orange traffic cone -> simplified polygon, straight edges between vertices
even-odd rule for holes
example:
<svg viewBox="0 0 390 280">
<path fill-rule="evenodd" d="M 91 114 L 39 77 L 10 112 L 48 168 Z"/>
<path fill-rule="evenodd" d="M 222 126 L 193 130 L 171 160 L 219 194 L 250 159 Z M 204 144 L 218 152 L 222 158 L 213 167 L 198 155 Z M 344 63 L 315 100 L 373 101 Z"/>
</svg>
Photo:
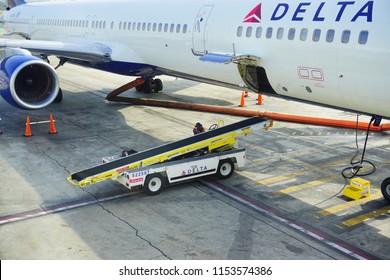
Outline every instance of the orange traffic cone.
<svg viewBox="0 0 390 280">
<path fill-rule="evenodd" d="M 25 137 L 29 137 L 33 135 L 31 131 L 30 121 L 30 117 L 28 115 L 26 121 L 26 126 L 24 135 Z"/>
<path fill-rule="evenodd" d="M 262 94 L 258 94 L 258 98 L 257 101 L 258 99 L 257 105 L 262 105 L 263 103 L 263 101 Z"/>
<path fill-rule="evenodd" d="M 239 106 L 242 107 L 246 106 L 245 105 L 245 94 L 243 91 L 242 94 L 241 101 Z"/>
<path fill-rule="evenodd" d="M 54 121 L 51 113 L 50 116 L 50 129 L 49 134 L 57 134 L 56 127 L 55 129 Z"/>
</svg>

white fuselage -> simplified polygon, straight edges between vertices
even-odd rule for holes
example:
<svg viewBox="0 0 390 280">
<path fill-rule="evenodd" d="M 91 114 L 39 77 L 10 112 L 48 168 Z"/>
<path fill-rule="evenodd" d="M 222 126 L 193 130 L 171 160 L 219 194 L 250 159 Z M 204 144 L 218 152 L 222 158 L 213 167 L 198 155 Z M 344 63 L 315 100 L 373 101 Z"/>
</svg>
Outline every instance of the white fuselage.
<svg viewBox="0 0 390 280">
<path fill-rule="evenodd" d="M 156 0 L 128 1 L 81 1 L 25 4 L 11 9 L 3 15 L 5 27 L 9 33 L 17 33 L 34 40 L 39 40 L 86 44 L 102 44 L 112 49 L 111 60 L 106 66 L 92 64 L 89 66 L 125 75 L 154 76 L 160 74 L 165 74 L 229 86 L 243 86 L 244 82 L 235 63 L 222 63 L 199 61 L 201 56 L 210 53 L 253 56 L 257 58 L 256 66 L 265 69 L 268 80 L 274 92 L 282 97 L 390 118 L 390 94 L 387 87 L 387 68 L 390 64 L 390 0 L 373 0 L 273 1 L 249 0 L 245 1 L 199 0 L 193 1 Z"/>
</svg>

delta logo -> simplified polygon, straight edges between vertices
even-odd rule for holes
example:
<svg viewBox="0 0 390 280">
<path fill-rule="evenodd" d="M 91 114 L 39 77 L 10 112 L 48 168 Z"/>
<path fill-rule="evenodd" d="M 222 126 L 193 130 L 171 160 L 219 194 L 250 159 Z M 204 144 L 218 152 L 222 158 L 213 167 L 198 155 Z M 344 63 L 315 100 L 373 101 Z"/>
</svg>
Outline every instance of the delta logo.
<svg viewBox="0 0 390 280">
<path fill-rule="evenodd" d="M 373 22 L 373 13 L 375 2 L 371 0 L 366 2 L 358 1 L 340 1 L 336 3 L 322 2 L 306 2 L 293 4 L 287 3 L 278 3 L 271 11 L 269 21 L 277 21 L 285 19 L 295 22 L 310 20 L 314 22 L 322 22 L 326 20 L 332 20 L 336 22 L 344 21 L 355 22 Z M 247 14 L 243 21 L 245 23 L 259 23 L 263 20 L 262 13 L 262 3 L 260 3 Z M 333 15 L 329 15 L 329 10 L 333 11 Z"/>
<path fill-rule="evenodd" d="M 260 23 L 261 21 L 261 9 L 262 3 L 261 3 L 255 7 L 245 18 L 243 22 L 248 23 Z"/>
</svg>

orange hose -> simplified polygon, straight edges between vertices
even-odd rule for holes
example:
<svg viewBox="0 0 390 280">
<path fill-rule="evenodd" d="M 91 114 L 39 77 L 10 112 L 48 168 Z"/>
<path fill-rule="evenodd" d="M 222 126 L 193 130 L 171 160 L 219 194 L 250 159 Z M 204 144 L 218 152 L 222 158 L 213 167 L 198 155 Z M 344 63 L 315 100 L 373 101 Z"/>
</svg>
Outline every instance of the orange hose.
<svg viewBox="0 0 390 280">
<path fill-rule="evenodd" d="M 322 118 L 285 114 L 269 112 L 263 112 L 251 110 L 232 108 L 221 106 L 214 106 L 202 104 L 185 103 L 173 101 L 138 98 L 132 98 L 117 96 L 109 100 L 114 101 L 139 105 L 163 107 L 181 109 L 207 112 L 240 116 L 249 117 L 258 116 L 280 121 L 297 123 L 301 123 L 324 126 L 347 128 L 352 129 L 367 130 L 369 124 L 366 122 L 360 122 L 357 126 L 355 121 L 341 120 Z M 370 131 L 374 131 L 378 132 L 390 130 L 390 124 L 383 124 L 377 127 L 371 126 Z"/>
</svg>

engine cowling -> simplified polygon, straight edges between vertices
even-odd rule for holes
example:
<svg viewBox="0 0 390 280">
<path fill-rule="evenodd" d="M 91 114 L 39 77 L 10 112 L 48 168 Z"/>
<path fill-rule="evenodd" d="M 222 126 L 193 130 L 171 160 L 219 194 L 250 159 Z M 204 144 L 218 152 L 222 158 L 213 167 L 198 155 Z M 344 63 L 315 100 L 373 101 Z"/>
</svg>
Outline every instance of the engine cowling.
<svg viewBox="0 0 390 280">
<path fill-rule="evenodd" d="M 0 64 L 0 93 L 5 100 L 10 104 L 16 107 L 28 110 L 41 109 L 51 104 L 55 99 L 59 91 L 59 82 L 57 74 L 53 67 L 41 59 L 30 55 L 13 55 L 3 59 Z"/>
</svg>

